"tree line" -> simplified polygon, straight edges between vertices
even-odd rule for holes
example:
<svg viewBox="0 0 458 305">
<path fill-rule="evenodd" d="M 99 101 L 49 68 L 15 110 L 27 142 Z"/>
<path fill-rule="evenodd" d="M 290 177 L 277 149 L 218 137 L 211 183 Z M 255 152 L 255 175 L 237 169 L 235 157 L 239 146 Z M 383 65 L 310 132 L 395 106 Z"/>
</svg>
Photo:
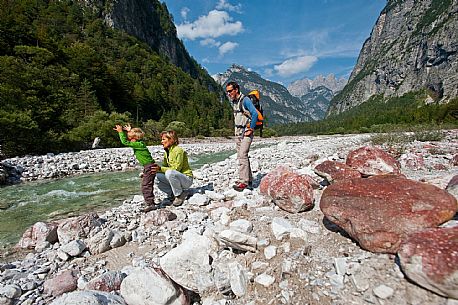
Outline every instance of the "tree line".
<svg viewBox="0 0 458 305">
<path fill-rule="evenodd" d="M 279 135 L 327 134 L 348 133 L 385 132 L 390 132 L 395 130 L 412 128 L 420 125 L 424 126 L 429 125 L 433 127 L 458 128 L 458 98 L 453 99 L 447 103 L 437 101 L 427 104 L 424 102 L 428 95 L 427 89 L 422 91 L 411 92 L 399 97 L 386 98 L 381 95 L 377 95 L 372 97 L 367 101 L 358 106 L 337 115 L 330 116 L 323 120 L 319 121 L 280 125 L 274 128 Z"/>
</svg>

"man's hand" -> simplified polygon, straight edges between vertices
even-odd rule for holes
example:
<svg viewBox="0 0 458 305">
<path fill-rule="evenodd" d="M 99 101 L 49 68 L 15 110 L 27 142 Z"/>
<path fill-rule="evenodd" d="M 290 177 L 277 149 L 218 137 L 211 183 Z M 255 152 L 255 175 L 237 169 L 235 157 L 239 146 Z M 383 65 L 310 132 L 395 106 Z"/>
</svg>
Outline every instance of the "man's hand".
<svg viewBox="0 0 458 305">
<path fill-rule="evenodd" d="M 253 129 L 249 128 L 246 128 L 245 132 L 244 133 L 245 136 L 249 136 L 254 132 Z"/>
<path fill-rule="evenodd" d="M 124 125 L 123 129 L 127 131 L 128 133 L 132 128 L 130 124 L 125 124 L 127 125 Z"/>
<path fill-rule="evenodd" d="M 120 125 L 116 125 L 113 129 L 114 131 L 115 129 L 118 133 L 123 131 L 123 127 Z"/>
</svg>

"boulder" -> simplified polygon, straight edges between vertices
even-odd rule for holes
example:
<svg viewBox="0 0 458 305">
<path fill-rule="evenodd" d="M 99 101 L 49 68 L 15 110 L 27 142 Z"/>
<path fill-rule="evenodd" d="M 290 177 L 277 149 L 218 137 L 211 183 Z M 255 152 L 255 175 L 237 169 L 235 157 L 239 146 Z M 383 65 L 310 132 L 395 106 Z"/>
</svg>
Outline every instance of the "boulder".
<svg viewBox="0 0 458 305">
<path fill-rule="evenodd" d="M 8 175 L 7 171 L 5 167 L 1 162 L 0 165 L 0 185 L 2 185 L 6 184 L 7 179 Z"/>
<path fill-rule="evenodd" d="M 452 177 L 452 178 L 449 182 L 446 187 L 446 190 L 451 194 L 458 200 L 458 175 L 456 175 Z"/>
<path fill-rule="evenodd" d="M 447 228 L 437 228 L 424 230 L 410 234 L 402 244 L 398 253 L 402 269 L 409 279 L 421 286 L 443 296 L 450 298 L 458 299 L 458 226 Z"/>
<path fill-rule="evenodd" d="M 155 210 L 148 213 L 142 217 L 141 223 L 146 226 L 159 226 L 165 223 L 165 222 L 175 220 L 177 217 L 177 215 L 170 211 L 166 209 L 158 209 L 160 210 Z"/>
<path fill-rule="evenodd" d="M 361 178 L 361 173 L 347 165 L 347 164 L 335 161 L 331 161 L 327 160 L 319 164 L 314 168 L 314 172 L 318 175 L 326 179 L 329 183 L 333 183 L 335 181 L 350 179 L 355 178 Z"/>
<path fill-rule="evenodd" d="M 159 269 L 153 268 L 145 267 L 143 268 L 136 269 L 132 272 L 122 281 L 120 291 L 121 295 L 127 304 L 162 305 L 189 305 L 189 300 L 184 291 L 176 287 L 172 281 Z"/>
<path fill-rule="evenodd" d="M 451 160 L 451 162 L 450 162 L 452 166 L 458 166 L 458 154 L 455 154 Z"/>
<path fill-rule="evenodd" d="M 399 162 L 386 152 L 378 148 L 370 146 L 365 146 L 358 149 L 351 151 L 348 155 L 346 160 L 346 164 L 352 168 L 358 170 L 362 175 L 367 176 L 386 174 L 400 174 L 400 169 L 401 167 Z"/>
<path fill-rule="evenodd" d="M 219 233 L 218 238 L 219 242 L 227 247 L 243 251 L 247 251 L 256 252 L 256 246 L 258 241 L 256 237 L 233 230 L 224 230 Z"/>
<path fill-rule="evenodd" d="M 95 290 L 108 292 L 113 291 L 119 290 L 122 282 L 126 275 L 119 271 L 109 271 L 104 273 L 93 279 L 86 284 L 85 289 L 90 290 Z"/>
<path fill-rule="evenodd" d="M 172 249 L 160 259 L 160 264 L 163 271 L 175 282 L 189 290 L 201 293 L 214 287 L 211 271 L 210 258 L 209 254 L 211 250 L 211 240 L 205 236 L 203 236 L 190 232 L 185 235 L 182 243 L 176 247 Z"/>
<path fill-rule="evenodd" d="M 44 283 L 44 293 L 54 296 L 54 297 L 62 295 L 64 293 L 74 291 L 77 287 L 77 278 L 74 271 L 70 270 L 65 270 L 58 273 L 54 278 L 46 280 Z"/>
<path fill-rule="evenodd" d="M 94 255 L 98 254 L 103 253 L 111 249 L 110 243 L 114 236 L 114 231 L 109 228 L 105 228 L 105 229 L 99 232 L 90 238 L 87 242 L 88 248 L 91 254 Z"/>
<path fill-rule="evenodd" d="M 51 303 L 51 305 L 127 305 L 122 297 L 109 293 L 105 292 L 95 291 L 77 291 L 62 295 Z"/>
<path fill-rule="evenodd" d="M 313 189 L 309 182 L 310 177 L 306 178 L 305 175 L 299 175 L 287 167 L 283 166 L 279 166 L 262 179 L 260 185 L 260 193 L 269 196 L 277 206 L 286 211 L 292 213 L 298 213 L 313 208 Z"/>
<path fill-rule="evenodd" d="M 54 222 L 47 223 L 41 222 L 37 222 L 26 230 L 23 234 L 21 238 L 16 247 L 26 249 L 33 249 L 37 244 L 47 241 L 45 242 L 53 243 L 57 242 L 58 238 L 57 231 L 58 224 Z"/>
<path fill-rule="evenodd" d="M 74 240 L 66 244 L 61 246 L 59 249 L 64 252 L 70 256 L 75 257 L 82 253 L 87 247 L 83 240 Z"/>
<path fill-rule="evenodd" d="M 373 252 L 396 253 L 402 240 L 410 233 L 427 228 L 432 228 L 453 218 L 457 210 L 457 200 L 444 190 L 432 185 L 411 180 L 395 175 L 381 175 L 363 179 L 353 179 L 337 182 L 327 187 L 323 192 L 320 203 L 321 210 L 328 219 L 341 227 L 352 237 L 357 240 L 362 248 Z"/>
<path fill-rule="evenodd" d="M 101 221 L 96 213 L 92 213 L 76 217 L 67 219 L 60 223 L 57 229 L 57 233 L 60 243 L 65 244 L 72 240 L 81 239 L 88 237 L 90 231 L 94 228 L 101 225 Z"/>
</svg>

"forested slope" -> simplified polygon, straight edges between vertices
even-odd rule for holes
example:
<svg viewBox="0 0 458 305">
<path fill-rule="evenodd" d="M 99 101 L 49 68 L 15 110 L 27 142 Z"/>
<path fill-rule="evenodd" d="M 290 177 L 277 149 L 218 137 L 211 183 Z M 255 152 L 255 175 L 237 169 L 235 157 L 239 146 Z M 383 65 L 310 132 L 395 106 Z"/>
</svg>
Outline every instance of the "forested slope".
<svg viewBox="0 0 458 305">
<path fill-rule="evenodd" d="M 209 91 L 208 78 L 204 80 L 192 77 L 160 55 L 145 43 L 121 31 L 109 27 L 97 11 L 74 1 L 20 0 L 16 1 L 0 0 L 0 110 L 0 136 L 3 153 L 7 156 L 37 153 L 69 151 L 88 147 L 94 137 L 98 136 L 102 138 L 101 144 L 105 147 L 117 145 L 116 134 L 111 130 L 113 123 L 124 123 L 130 121 L 145 128 L 150 137 L 173 121 L 180 121 L 183 136 L 196 135 L 208 135 L 231 126 L 231 111 L 226 103 L 221 103 L 222 91 Z"/>
</svg>

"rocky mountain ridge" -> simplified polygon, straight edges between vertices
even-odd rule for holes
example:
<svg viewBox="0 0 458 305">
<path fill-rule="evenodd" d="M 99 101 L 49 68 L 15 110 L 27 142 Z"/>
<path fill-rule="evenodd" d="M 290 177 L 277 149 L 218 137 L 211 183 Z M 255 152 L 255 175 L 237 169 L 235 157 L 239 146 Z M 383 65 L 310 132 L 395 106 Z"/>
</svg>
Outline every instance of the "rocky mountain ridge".
<svg viewBox="0 0 458 305">
<path fill-rule="evenodd" d="M 319 86 L 309 90 L 306 94 L 299 97 L 304 104 L 309 110 L 310 116 L 315 120 L 320 120 L 326 117 L 327 112 L 331 101 L 335 93 L 330 89 L 324 86 Z"/>
<path fill-rule="evenodd" d="M 364 44 L 346 87 L 332 101 L 328 115 L 338 114 L 364 102 L 374 95 L 382 95 L 386 97 L 399 96 L 409 92 L 425 90 L 434 101 L 446 102 L 458 96 L 458 1 L 454 0 L 439 1 L 435 0 L 409 0 L 403 1 L 389 0 L 380 15 L 369 37 Z"/>
<path fill-rule="evenodd" d="M 338 92 L 343 89 L 347 82 L 347 81 L 344 77 L 336 78 L 334 74 L 330 74 L 326 76 L 320 75 L 316 76 L 313 80 L 306 77 L 295 81 L 290 83 L 287 87 L 288 90 L 293 96 L 300 97 L 307 94 L 311 91 L 319 87 L 325 87 L 331 91 L 334 95 Z"/>
<path fill-rule="evenodd" d="M 294 81 L 287 87 L 289 92 L 294 96 L 298 97 L 309 110 L 311 117 L 315 120 L 320 120 L 325 118 L 332 98 L 341 90 L 342 90 L 347 82 L 345 78 L 341 77 L 337 79 L 333 73 L 326 76 L 318 75 L 313 80 L 306 77 L 302 79 Z"/>
</svg>

